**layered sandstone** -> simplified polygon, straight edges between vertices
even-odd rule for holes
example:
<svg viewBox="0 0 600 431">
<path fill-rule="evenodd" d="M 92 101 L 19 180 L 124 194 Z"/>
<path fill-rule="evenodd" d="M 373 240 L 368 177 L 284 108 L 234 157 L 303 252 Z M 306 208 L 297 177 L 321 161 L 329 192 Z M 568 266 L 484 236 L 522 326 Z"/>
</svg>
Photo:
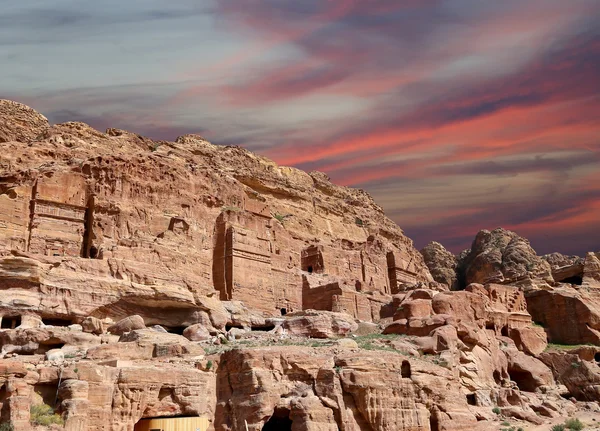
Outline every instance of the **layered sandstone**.
<svg viewBox="0 0 600 431">
<path fill-rule="evenodd" d="M 480 422 L 495 428 L 507 416 L 537 424 L 578 407 L 561 397 L 562 384 L 581 401 L 597 400 L 599 350 L 593 347 L 577 353 L 545 352 L 548 337 L 562 337 L 537 314 L 542 313 L 522 291 L 544 288 L 551 294 L 572 295 L 557 289 L 567 285 L 552 281 L 552 274 L 581 274 L 582 291 L 572 287 L 578 316 L 568 314 L 568 304 L 553 311 L 565 327 L 580 317 L 577 339 L 597 332 L 592 288 L 600 279 L 600 256 L 590 253 L 584 262 L 559 258 L 539 259 L 527 241 L 505 230 L 479 233 L 470 252 L 457 259 L 435 242 L 420 252 L 364 191 L 333 185 L 324 174 L 285 167 L 237 147 L 218 147 L 195 135 L 182 136 L 174 142 L 156 141 L 114 128 L 103 133 L 77 122 L 53 125 L 29 107 L 0 100 L 0 305 L 0 421 L 11 423 L 16 431 L 31 430 L 30 405 L 46 404 L 60 415 L 67 431 L 133 431 L 141 420 L 153 418 L 193 418 L 211 431 L 280 430 L 308 431 L 345 430 L 433 431 L 475 429 Z M 580 372 L 567 373 L 565 363 L 586 361 Z M 461 291 L 450 291 L 466 280 L 474 282 Z"/>
<path fill-rule="evenodd" d="M 269 160 L 237 147 L 217 147 L 194 135 L 180 137 L 174 142 L 154 142 L 113 128 L 103 134 L 80 122 L 40 128 L 40 136 L 18 134 L 9 126 L 4 133 L 8 137 L 0 167 L 0 255 L 0 270 L 6 291 L 1 303 L 4 315 L 34 314 L 44 318 L 58 318 L 78 322 L 87 317 L 120 319 L 137 313 L 148 323 L 180 328 L 199 321 L 198 312 L 212 313 L 211 300 L 243 301 L 246 306 L 268 316 L 311 308 L 345 311 L 357 317 L 361 312 L 356 303 L 369 310 L 361 319 L 379 321 L 381 300 L 372 294 L 389 295 L 401 290 L 404 284 L 433 281 L 423 260 L 410 241 L 365 192 L 333 185 L 325 175 L 279 166 Z M 3 109 L 3 124 L 21 123 L 22 110 Z M 29 123 L 35 126 L 39 121 L 34 111 L 24 111 L 31 116 Z M 307 281 L 312 274 L 326 275 L 327 279 Z M 12 102 L 1 102 L 2 106 L 12 107 Z M 50 302 L 40 299 L 50 293 Z"/>
</svg>

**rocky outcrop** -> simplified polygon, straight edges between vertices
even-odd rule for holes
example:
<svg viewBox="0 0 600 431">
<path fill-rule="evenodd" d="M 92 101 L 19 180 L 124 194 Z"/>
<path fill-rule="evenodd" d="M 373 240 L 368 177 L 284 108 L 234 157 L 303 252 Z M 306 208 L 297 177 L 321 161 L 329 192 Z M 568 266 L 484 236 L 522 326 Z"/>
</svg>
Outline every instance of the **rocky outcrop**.
<svg viewBox="0 0 600 431">
<path fill-rule="evenodd" d="M 527 299 L 528 309 L 534 320 L 545 328 L 551 341 L 562 344 L 583 344 L 587 343 L 600 344 L 600 295 L 594 291 L 578 290 L 571 287 L 561 287 L 550 290 L 540 290 L 527 293 Z"/>
<path fill-rule="evenodd" d="M 147 325 L 158 324 L 172 331 L 203 322 L 207 314 L 216 329 L 228 323 L 220 301 L 240 301 L 251 311 L 266 317 L 312 308 L 348 313 L 361 320 L 378 321 L 382 318 L 381 307 L 391 295 L 409 284 L 434 282 L 421 256 L 398 226 L 393 223 L 364 191 L 333 185 L 324 174 L 304 172 L 277 164 L 240 148 L 215 146 L 195 135 L 182 136 L 174 142 L 156 142 L 115 128 L 102 133 L 82 123 L 73 122 L 49 126 L 28 119 L 30 136 L 11 132 L 21 122 L 20 111 L 37 119 L 35 112 L 22 107 L 4 112 L 2 130 L 7 139 L 0 165 L 0 275 L 3 279 L 0 315 L 18 318 L 26 312 L 44 319 L 69 319 L 76 324 L 89 317 L 117 321 L 138 314 Z M 326 277 L 307 286 L 306 277 L 311 275 Z"/>
<path fill-rule="evenodd" d="M 548 281 L 552 281 L 550 265 L 547 261 L 539 257 L 526 239 L 519 236 L 515 233 L 501 228 L 491 231 L 483 230 L 478 233 L 474 240 L 470 252 L 458 263 L 461 273 L 459 278 L 467 285 L 471 283 L 487 283 L 518 284 L 527 287 L 547 284 Z"/>
<path fill-rule="evenodd" d="M 425 263 L 429 269 L 431 274 L 435 281 L 445 284 L 452 290 L 457 290 L 458 286 L 456 270 L 457 272 L 457 257 L 444 248 L 443 245 L 434 241 L 430 243 L 420 251 L 423 256 Z"/>
<path fill-rule="evenodd" d="M 48 120 L 44 116 L 27 106 L 17 102 L 0 99 L 0 143 L 15 141 L 26 143 L 34 140 L 44 132 L 49 126 Z"/>
<path fill-rule="evenodd" d="M 333 338 L 347 335 L 353 332 L 358 328 L 358 324 L 348 315 L 341 313 L 326 312 L 309 310 L 309 311 L 293 313 L 286 318 L 282 326 L 286 330 L 291 334 L 312 338 Z"/>
<path fill-rule="evenodd" d="M 274 162 L 236 147 L 216 147 L 197 135 L 185 135 L 174 142 L 156 141 L 115 128 L 102 133 L 78 121 L 50 126 L 44 117 L 23 105 L 0 101 L 0 140 L 3 144 L 0 175 L 0 421 L 12 423 L 16 431 L 30 430 L 30 405 L 44 404 L 62 418 L 66 431 L 133 431 L 136 423 L 148 419 L 196 421 L 198 428 L 219 431 L 278 429 L 299 431 L 358 430 L 433 431 L 493 428 L 499 421 L 490 413 L 496 405 L 501 414 L 540 424 L 538 413 L 550 418 L 578 407 L 560 396 L 562 383 L 581 400 L 597 399 L 596 350 L 578 350 L 578 360 L 589 362 L 579 374 L 567 373 L 565 363 L 576 359 L 546 355 L 546 333 L 563 336 L 560 328 L 534 326 L 522 290 L 550 289 L 550 269 L 574 272 L 579 264 L 582 287 L 561 295 L 577 293 L 556 312 L 565 327 L 578 318 L 578 339 L 598 331 L 591 287 L 600 279 L 598 254 L 589 254 L 583 263 L 555 256 L 542 261 L 525 240 L 508 231 L 479 232 L 472 249 L 456 258 L 435 242 L 420 253 L 366 192 L 334 185 L 325 174 L 277 166 Z M 531 305 L 535 320 L 544 324 L 544 312 Z M 585 378 L 592 383 L 575 393 Z M 568 314 L 572 304 L 578 314 Z"/>
</svg>

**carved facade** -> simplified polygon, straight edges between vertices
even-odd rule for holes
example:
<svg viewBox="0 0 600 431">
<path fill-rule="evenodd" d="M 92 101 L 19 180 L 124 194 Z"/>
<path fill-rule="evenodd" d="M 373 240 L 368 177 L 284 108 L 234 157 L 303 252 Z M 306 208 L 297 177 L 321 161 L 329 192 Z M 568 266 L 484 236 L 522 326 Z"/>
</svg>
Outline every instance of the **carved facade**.
<svg viewBox="0 0 600 431">
<path fill-rule="evenodd" d="M 90 252 L 86 248 L 87 223 L 91 208 L 88 212 L 88 192 L 85 178 L 77 174 L 64 173 L 40 177 L 32 187 L 24 186 L 13 189 L 0 197 L 0 240 L 13 249 L 51 256 L 85 256 Z"/>
</svg>

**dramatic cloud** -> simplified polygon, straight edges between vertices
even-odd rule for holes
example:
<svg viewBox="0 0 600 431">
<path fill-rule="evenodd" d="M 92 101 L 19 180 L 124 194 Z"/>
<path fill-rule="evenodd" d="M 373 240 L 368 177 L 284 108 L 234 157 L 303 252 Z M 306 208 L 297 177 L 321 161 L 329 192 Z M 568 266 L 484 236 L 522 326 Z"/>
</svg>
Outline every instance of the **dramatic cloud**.
<svg viewBox="0 0 600 431">
<path fill-rule="evenodd" d="M 0 0 L 0 60 L 3 64 L 0 96 L 20 100 L 45 113 L 51 121 L 80 120 L 99 128 L 120 127 L 161 139 L 173 139 L 182 133 L 199 132 L 217 144 L 242 145 L 290 166 L 327 172 L 334 181 L 367 189 L 420 247 L 435 238 L 456 252 L 467 247 L 478 229 L 504 226 L 530 238 L 538 252 L 582 253 L 600 249 L 600 122 L 600 3 L 596 0 L 545 0 L 486 2 L 475 0 L 307 0 L 300 2 L 281 0 L 183 0 L 170 5 L 158 0 L 135 0 L 124 4 L 111 0 L 99 4 L 69 0 L 17 3 Z"/>
</svg>

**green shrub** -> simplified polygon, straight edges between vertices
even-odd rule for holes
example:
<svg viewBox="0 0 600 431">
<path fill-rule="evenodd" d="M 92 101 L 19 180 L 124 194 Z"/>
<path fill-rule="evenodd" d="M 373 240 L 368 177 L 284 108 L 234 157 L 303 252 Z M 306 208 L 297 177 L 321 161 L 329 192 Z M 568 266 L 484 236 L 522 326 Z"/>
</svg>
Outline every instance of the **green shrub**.
<svg viewBox="0 0 600 431">
<path fill-rule="evenodd" d="M 573 431 L 580 431 L 586 426 L 577 418 L 570 418 L 565 421 L 565 427 Z"/>
<path fill-rule="evenodd" d="M 492 410 L 492 412 L 498 415 L 502 412 L 501 411 L 500 408 L 496 406 L 496 408 L 495 406 Z"/>
<path fill-rule="evenodd" d="M 61 416 L 55 413 L 53 408 L 46 404 L 39 404 L 30 406 L 30 422 L 35 425 L 48 426 L 54 424 L 63 425 L 63 420 Z"/>
<path fill-rule="evenodd" d="M 286 219 L 288 216 L 289 215 L 284 215 L 276 213 L 273 217 L 279 221 L 279 222 L 283 223 Z"/>
<path fill-rule="evenodd" d="M 506 421 L 505 421 L 500 424 L 503 426 L 510 426 L 510 423 Z"/>
<path fill-rule="evenodd" d="M 365 222 L 361 219 L 357 217 L 355 219 L 355 223 L 356 225 L 361 227 L 365 226 Z"/>
<path fill-rule="evenodd" d="M 3 422 L 5 423 L 0 424 L 0 431 L 14 431 L 14 427 L 13 427 L 12 423 L 8 422 Z"/>
<path fill-rule="evenodd" d="M 212 368 L 213 364 L 212 360 L 208 360 L 206 365 L 206 369 L 209 370 Z"/>
<path fill-rule="evenodd" d="M 571 365 L 571 367 L 576 369 L 577 368 L 581 367 L 581 364 L 577 362 L 572 362 Z"/>
<path fill-rule="evenodd" d="M 565 431 L 565 426 L 562 424 L 556 424 L 558 425 L 554 425 L 551 429 L 551 431 Z"/>
</svg>

